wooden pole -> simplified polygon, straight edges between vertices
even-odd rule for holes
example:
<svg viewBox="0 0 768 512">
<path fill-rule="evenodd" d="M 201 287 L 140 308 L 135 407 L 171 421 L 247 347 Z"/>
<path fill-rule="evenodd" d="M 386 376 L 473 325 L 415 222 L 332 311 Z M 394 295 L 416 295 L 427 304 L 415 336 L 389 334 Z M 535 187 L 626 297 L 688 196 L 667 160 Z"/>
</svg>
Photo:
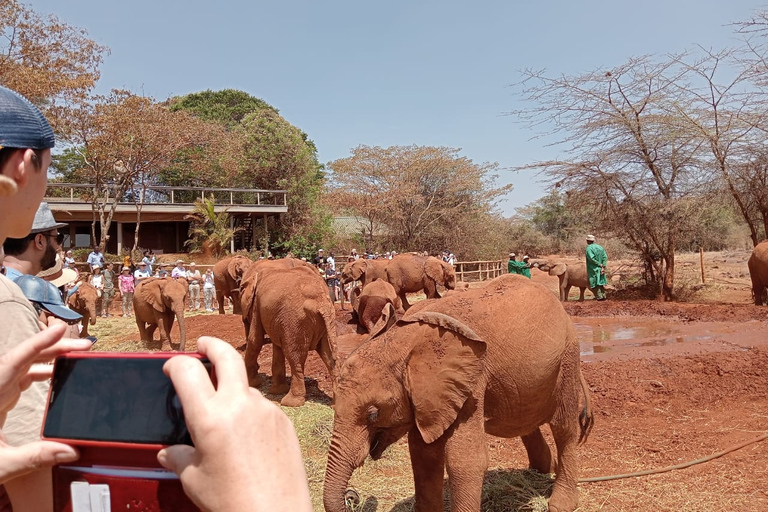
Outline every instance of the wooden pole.
<svg viewBox="0 0 768 512">
<path fill-rule="evenodd" d="M 705 284 L 705 279 L 704 258 L 703 249 L 704 248 L 700 247 L 700 260 L 701 276 L 701 280 L 702 284 Z"/>
</svg>

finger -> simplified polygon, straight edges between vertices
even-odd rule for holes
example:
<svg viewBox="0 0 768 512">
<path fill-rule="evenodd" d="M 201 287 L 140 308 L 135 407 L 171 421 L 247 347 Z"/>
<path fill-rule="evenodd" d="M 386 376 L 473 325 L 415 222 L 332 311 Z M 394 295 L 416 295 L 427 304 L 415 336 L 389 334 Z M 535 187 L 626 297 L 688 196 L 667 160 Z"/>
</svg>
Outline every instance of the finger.
<svg viewBox="0 0 768 512">
<path fill-rule="evenodd" d="M 195 448 L 187 445 L 173 445 L 159 451 L 157 457 L 159 463 L 164 467 L 172 471 L 181 477 L 185 470 L 196 465 L 197 456 Z"/>
<path fill-rule="evenodd" d="M 90 340 L 77 338 L 63 338 L 52 346 L 41 351 L 35 362 L 47 362 L 52 360 L 58 356 L 68 352 L 79 351 L 86 351 L 92 349 L 92 344 Z"/>
<path fill-rule="evenodd" d="M 198 339 L 198 351 L 207 357 L 212 363 L 215 369 L 218 389 L 226 393 L 241 393 L 247 391 L 248 387 L 248 380 L 244 362 L 242 357 L 232 346 L 218 338 L 203 336 Z"/>
<path fill-rule="evenodd" d="M 0 367 L 4 367 L 8 369 L 0 372 L 0 386 L 4 386 L 13 381 L 19 378 L 21 374 L 26 372 L 33 362 L 42 351 L 52 346 L 61 339 L 65 330 L 64 324 L 45 329 L 15 347 L 0 357 Z"/>
<path fill-rule="evenodd" d="M 163 366 L 163 371 L 171 380 L 181 403 L 185 416 L 192 418 L 205 413 L 205 402 L 214 396 L 216 392 L 207 371 L 200 360 L 189 356 L 179 355 L 170 358 Z"/>
<path fill-rule="evenodd" d="M 53 372 L 53 365 L 47 364 L 33 364 L 25 376 L 21 380 L 28 378 L 30 382 L 35 381 L 43 381 L 51 377 Z"/>
<path fill-rule="evenodd" d="M 79 454 L 73 447 L 60 443 L 48 441 L 39 441 L 17 447 L 5 446 L 0 449 L 0 481 L 4 482 L 28 473 L 40 468 L 78 460 Z"/>
</svg>

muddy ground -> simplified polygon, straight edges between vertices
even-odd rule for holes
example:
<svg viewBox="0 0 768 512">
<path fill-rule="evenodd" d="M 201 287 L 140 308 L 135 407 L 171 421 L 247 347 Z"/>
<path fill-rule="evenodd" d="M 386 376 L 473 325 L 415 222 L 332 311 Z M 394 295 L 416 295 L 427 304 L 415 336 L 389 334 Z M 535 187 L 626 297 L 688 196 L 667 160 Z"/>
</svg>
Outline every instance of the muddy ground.
<svg viewBox="0 0 768 512">
<path fill-rule="evenodd" d="M 582 477 L 613 475 L 676 465 L 720 452 L 768 432 L 768 308 L 751 305 L 745 253 L 706 254 L 707 283 L 692 303 L 665 303 L 649 300 L 620 300 L 621 290 L 609 290 L 609 300 L 601 303 L 590 300 L 574 302 L 578 292 L 572 289 L 572 301 L 565 305 L 577 328 L 581 344 L 584 375 L 590 387 L 596 422 L 591 436 L 582 449 Z M 685 469 L 655 475 L 604 482 L 580 484 L 582 511 L 615 511 L 632 510 L 655 511 L 763 511 L 768 510 L 768 441 L 750 444 L 714 460 Z M 188 324 L 189 340 L 211 332 L 244 350 L 243 330 L 239 315 L 190 317 Z M 489 438 L 492 467 L 524 468 L 526 456 L 518 440 Z M 330 390 L 329 377 L 319 357 L 311 353 L 306 368 L 310 399 L 325 400 Z M 700 271 L 697 253 L 681 263 L 693 283 Z M 340 334 L 354 330 L 350 312 L 338 310 L 337 323 Z M 556 291 L 557 279 L 534 270 L 533 279 Z M 271 348 L 266 346 L 260 357 L 261 369 L 270 369 Z"/>
</svg>

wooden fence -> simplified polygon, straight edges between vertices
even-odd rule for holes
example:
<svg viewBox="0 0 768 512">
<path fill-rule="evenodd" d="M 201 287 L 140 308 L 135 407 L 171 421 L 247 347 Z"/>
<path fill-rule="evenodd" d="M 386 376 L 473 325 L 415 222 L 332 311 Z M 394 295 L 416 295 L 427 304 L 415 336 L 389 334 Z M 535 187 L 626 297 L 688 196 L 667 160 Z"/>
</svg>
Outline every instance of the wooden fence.
<svg viewBox="0 0 768 512">
<path fill-rule="evenodd" d="M 496 278 L 507 272 L 503 261 L 498 260 L 492 261 L 479 261 L 455 262 L 456 280 L 468 282 L 473 281 L 482 281 Z"/>
</svg>

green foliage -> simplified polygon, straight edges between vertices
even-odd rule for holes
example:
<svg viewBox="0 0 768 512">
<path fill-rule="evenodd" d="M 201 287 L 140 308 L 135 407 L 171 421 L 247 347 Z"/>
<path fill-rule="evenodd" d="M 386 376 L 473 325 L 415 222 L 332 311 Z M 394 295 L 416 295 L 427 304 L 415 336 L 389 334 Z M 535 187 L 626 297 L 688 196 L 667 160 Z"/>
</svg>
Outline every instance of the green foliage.
<svg viewBox="0 0 768 512">
<path fill-rule="evenodd" d="M 171 111 L 184 110 L 201 119 L 225 124 L 228 128 L 234 128 L 250 113 L 267 110 L 277 114 L 278 110 L 264 101 L 240 90 L 232 89 L 227 89 L 219 91 L 213 91 L 209 90 L 169 99 L 169 107 Z"/>
<path fill-rule="evenodd" d="M 184 218 L 191 220 L 189 232 L 190 239 L 185 242 L 185 246 L 189 247 L 191 252 L 209 252 L 217 258 L 224 256 L 233 237 L 238 232 L 239 228 L 230 228 L 230 215 L 225 212 L 216 212 L 214 200 L 212 196 L 201 201 L 195 201 L 194 212 Z"/>
</svg>

